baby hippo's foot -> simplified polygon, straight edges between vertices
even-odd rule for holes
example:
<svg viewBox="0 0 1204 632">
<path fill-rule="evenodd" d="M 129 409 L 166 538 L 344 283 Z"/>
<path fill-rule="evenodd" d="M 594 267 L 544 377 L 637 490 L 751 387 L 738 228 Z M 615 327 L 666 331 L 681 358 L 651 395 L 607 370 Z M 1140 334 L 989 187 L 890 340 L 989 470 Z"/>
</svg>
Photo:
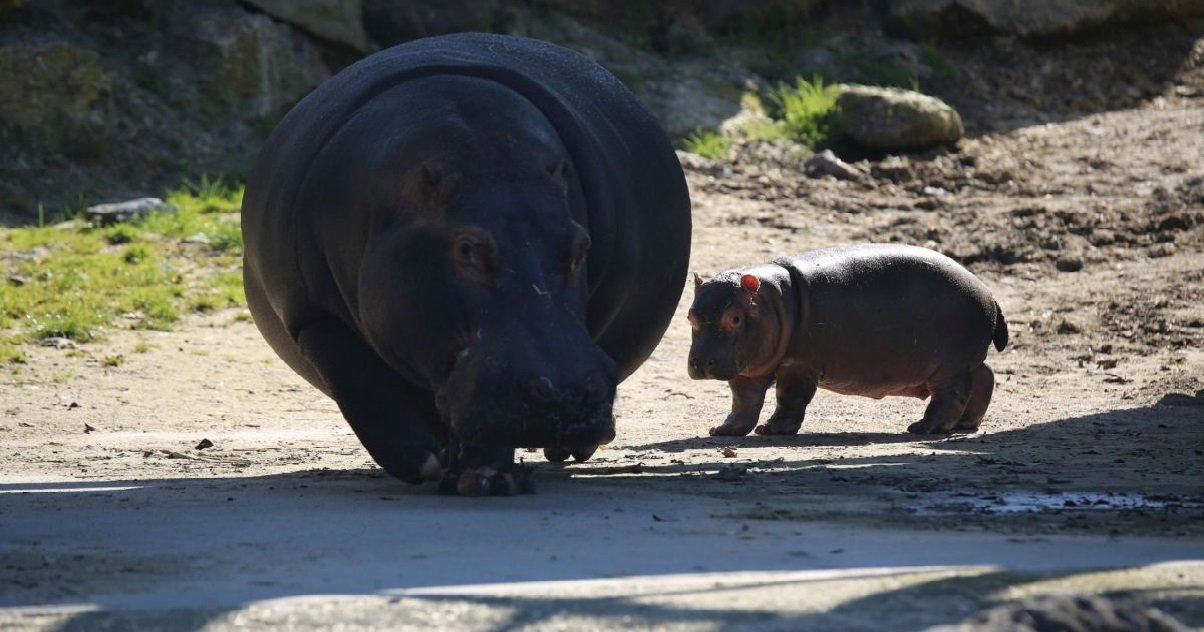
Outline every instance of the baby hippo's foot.
<svg viewBox="0 0 1204 632">
<path fill-rule="evenodd" d="M 758 426 L 754 429 L 757 435 L 791 435 L 796 434 L 801 426 L 801 421 L 786 421 L 779 419 L 771 418 L 764 424 Z"/>
<path fill-rule="evenodd" d="M 513 463 L 513 449 L 462 448 L 456 458 L 452 459 L 440 483 L 440 492 L 447 495 L 478 496 L 502 495 L 507 496 L 534 492 L 534 485 L 530 467 Z"/>
<path fill-rule="evenodd" d="M 946 427 L 942 424 L 931 423 L 927 418 L 909 425 L 907 431 L 912 434 L 929 435 L 946 435 L 951 433 L 951 429 Z"/>
<path fill-rule="evenodd" d="M 756 422 L 755 418 L 751 423 L 740 420 L 734 422 L 730 416 L 723 424 L 711 428 L 708 433 L 712 436 L 745 436 L 752 430 Z"/>
<path fill-rule="evenodd" d="M 565 462 L 571 455 L 578 462 L 583 462 L 588 460 L 595 453 L 599 446 L 594 445 L 574 448 L 562 447 L 546 447 L 543 451 L 546 459 L 551 462 Z"/>
</svg>

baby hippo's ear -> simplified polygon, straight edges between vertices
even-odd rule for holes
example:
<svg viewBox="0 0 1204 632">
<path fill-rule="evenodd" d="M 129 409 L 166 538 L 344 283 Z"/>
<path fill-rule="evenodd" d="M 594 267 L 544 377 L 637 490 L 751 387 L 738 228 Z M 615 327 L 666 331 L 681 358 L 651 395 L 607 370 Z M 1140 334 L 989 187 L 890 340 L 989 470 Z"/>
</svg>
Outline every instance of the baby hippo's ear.
<svg viewBox="0 0 1204 632">
<path fill-rule="evenodd" d="M 755 295 L 758 291 L 760 287 L 760 279 L 756 275 L 750 274 L 745 274 L 741 276 L 740 283 L 741 288 L 746 294 Z"/>
<path fill-rule="evenodd" d="M 697 272 L 693 273 L 694 289 L 696 293 L 704 282 L 702 278 Z"/>
</svg>

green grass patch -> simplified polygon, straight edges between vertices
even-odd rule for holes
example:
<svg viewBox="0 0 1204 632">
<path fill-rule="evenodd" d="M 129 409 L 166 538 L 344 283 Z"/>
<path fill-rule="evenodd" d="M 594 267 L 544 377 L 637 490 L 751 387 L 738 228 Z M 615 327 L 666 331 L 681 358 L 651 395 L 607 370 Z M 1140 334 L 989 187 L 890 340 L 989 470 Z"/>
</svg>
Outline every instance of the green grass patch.
<svg viewBox="0 0 1204 632">
<path fill-rule="evenodd" d="M 823 78 L 816 75 L 809 81 L 802 77 L 797 77 L 794 84 L 781 83 L 774 87 L 768 96 L 775 109 L 775 116 L 784 136 L 814 149 L 830 143 L 835 131 L 836 104 L 839 93 L 838 86 L 825 84 Z"/>
<path fill-rule="evenodd" d="M 26 364 L 27 360 L 26 353 L 20 348 L 19 344 L 14 344 L 14 342 L 7 340 L 0 340 L 0 365 Z"/>
<path fill-rule="evenodd" d="M 684 149 L 688 152 L 712 159 L 726 157 L 732 145 L 732 140 L 713 130 L 698 130 L 683 139 L 682 144 Z"/>
<path fill-rule="evenodd" d="M 942 53 L 934 41 L 928 40 L 921 43 L 919 49 L 921 61 L 933 71 L 933 77 L 939 80 L 948 81 L 956 78 L 958 73 L 956 68 L 949 58 Z"/>
<path fill-rule="evenodd" d="M 887 60 L 877 59 L 862 59 L 856 63 L 856 69 L 854 73 L 854 82 L 874 86 L 903 88 L 918 91 L 918 80 L 910 70 L 900 65 Z"/>
<path fill-rule="evenodd" d="M 93 340 L 108 328 L 168 329 L 186 312 L 204 306 L 207 310 L 246 305 L 241 282 L 241 257 L 243 246 L 238 212 L 243 190 L 206 177 L 166 196 L 178 211 L 156 214 L 143 220 L 97 228 L 78 221 L 49 226 L 0 229 L 0 268 L 8 282 L 0 285 L 0 332 L 7 332 L 7 342 L 0 342 L 0 363 L 13 363 L 20 352 L 18 344 L 59 336 L 83 343 Z"/>
</svg>

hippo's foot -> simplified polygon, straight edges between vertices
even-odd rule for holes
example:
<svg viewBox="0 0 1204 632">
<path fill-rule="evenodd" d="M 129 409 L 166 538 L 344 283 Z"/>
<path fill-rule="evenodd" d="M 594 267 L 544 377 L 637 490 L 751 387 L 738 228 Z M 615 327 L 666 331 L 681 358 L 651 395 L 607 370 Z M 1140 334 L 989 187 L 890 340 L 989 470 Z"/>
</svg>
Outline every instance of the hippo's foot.
<svg viewBox="0 0 1204 632">
<path fill-rule="evenodd" d="M 954 427 L 953 432 L 958 433 L 972 433 L 977 432 L 982 421 L 981 418 L 973 421 L 962 420 Z"/>
<path fill-rule="evenodd" d="M 923 435 L 946 435 L 951 433 L 951 429 L 942 427 L 932 423 L 925 419 L 909 425 L 907 430 L 909 433 Z"/>
<path fill-rule="evenodd" d="M 571 456 L 576 462 L 583 462 L 588 460 L 595 453 L 599 446 L 598 445 L 573 448 L 559 447 L 545 447 L 543 451 L 545 458 L 550 462 L 560 463 L 565 461 Z"/>
<path fill-rule="evenodd" d="M 524 464 L 513 462 L 513 449 L 478 448 L 472 447 L 457 448 L 451 447 L 442 455 L 449 461 L 438 488 L 442 494 L 468 496 L 508 496 L 534 492 L 532 469 Z"/>
<path fill-rule="evenodd" d="M 733 424 L 726 422 L 718 426 L 712 427 L 709 431 L 710 436 L 745 436 L 752 430 L 755 424 Z"/>
<path fill-rule="evenodd" d="M 543 453 L 547 461 L 557 463 L 565 462 L 572 454 L 570 449 L 563 447 L 544 447 Z"/>
<path fill-rule="evenodd" d="M 530 468 L 519 465 L 508 471 L 499 471 L 487 466 L 483 467 L 466 469 L 458 473 L 448 472 L 440 482 L 440 492 L 449 495 L 472 496 L 509 496 L 534 493 L 534 483 Z"/>
<path fill-rule="evenodd" d="M 801 426 L 801 420 L 795 421 L 787 421 L 771 418 L 764 424 L 758 425 L 755 429 L 755 433 L 759 435 L 793 435 L 797 433 Z"/>
</svg>

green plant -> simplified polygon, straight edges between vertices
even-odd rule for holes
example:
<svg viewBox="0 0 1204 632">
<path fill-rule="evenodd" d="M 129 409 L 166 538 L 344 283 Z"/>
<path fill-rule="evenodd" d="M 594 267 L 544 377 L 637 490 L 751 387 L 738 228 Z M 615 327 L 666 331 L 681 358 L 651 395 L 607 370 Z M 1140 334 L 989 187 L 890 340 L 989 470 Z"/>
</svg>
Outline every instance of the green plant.
<svg viewBox="0 0 1204 632">
<path fill-rule="evenodd" d="M 793 86 L 783 83 L 778 84 L 769 94 L 769 98 L 776 108 L 776 112 L 779 123 L 786 137 L 813 148 L 821 147 L 829 142 L 834 132 L 837 99 L 839 95 L 839 87 L 832 85 L 826 85 L 823 79 L 817 75 L 809 81 L 801 77 L 797 77 Z"/>
<path fill-rule="evenodd" d="M 957 77 L 957 71 L 952 63 L 939 49 L 934 41 L 930 40 L 926 40 L 921 43 L 919 48 L 921 61 L 933 71 L 933 77 L 939 80 L 951 80 Z"/>
<path fill-rule="evenodd" d="M 179 210 L 101 229 L 77 222 L 0 230 L 0 272 L 15 281 L 0 285 L 0 363 L 11 363 L 24 354 L 16 346 L 39 338 L 62 337 L 81 342 L 93 340 L 114 324 L 145 329 L 166 329 L 178 320 L 182 311 L 200 305 L 216 308 L 245 306 L 241 280 L 242 238 L 238 214 L 224 211 L 239 208 L 243 189 L 203 177 L 194 189 L 172 192 L 168 197 Z M 183 245 L 197 234 L 205 235 L 204 257 L 197 257 L 197 250 Z"/>
<path fill-rule="evenodd" d="M 856 63 L 855 80 L 859 83 L 870 85 L 911 89 L 918 92 L 918 80 L 910 70 L 902 66 L 887 60 L 877 59 L 862 59 Z"/>
<path fill-rule="evenodd" d="M 0 340 L 0 364 L 25 364 L 28 359 L 26 353 L 11 341 L 5 340 Z"/>
<path fill-rule="evenodd" d="M 683 139 L 682 144 L 686 151 L 708 158 L 714 159 L 726 156 L 732 145 L 732 140 L 713 130 L 704 130 L 700 129 Z"/>
</svg>

